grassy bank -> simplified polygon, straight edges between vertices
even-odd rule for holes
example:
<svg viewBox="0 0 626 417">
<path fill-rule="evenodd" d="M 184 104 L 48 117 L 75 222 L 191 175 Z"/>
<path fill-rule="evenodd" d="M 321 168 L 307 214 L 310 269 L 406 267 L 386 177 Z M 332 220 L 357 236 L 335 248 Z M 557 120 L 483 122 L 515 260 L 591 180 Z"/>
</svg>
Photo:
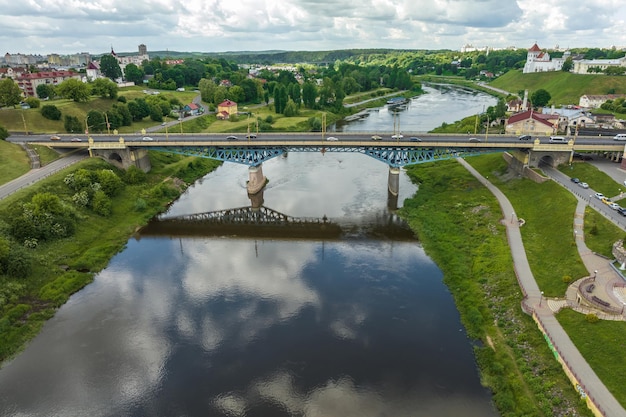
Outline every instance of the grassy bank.
<svg viewBox="0 0 626 417">
<path fill-rule="evenodd" d="M 419 190 L 414 197 L 405 201 L 402 213 L 418 236 L 428 254 L 444 272 L 445 282 L 452 293 L 470 337 L 481 340 L 482 345 L 475 348 L 483 383 L 493 391 L 494 400 L 502 416 L 519 416 L 592 415 L 579 400 L 576 393 L 551 353 L 532 319 L 520 310 L 522 295 L 517 284 L 504 228 L 500 223 L 501 211 L 494 197 L 460 165 L 451 161 L 408 167 L 407 172 L 412 180 L 420 184 Z M 503 175 L 504 170 L 497 159 L 486 157 L 468 159 L 474 164 L 486 167 L 496 175 Z M 524 182 L 515 178 L 512 182 Z"/>
<path fill-rule="evenodd" d="M 217 161 L 166 154 L 150 153 L 153 169 L 141 183 L 127 183 L 119 194 L 111 198 L 111 214 L 104 217 L 85 207 L 76 206 L 73 202 L 74 192 L 63 181 L 69 173 L 84 169 L 91 171 L 112 169 L 110 165 L 99 159 L 88 159 L 13 194 L 0 202 L 0 230 L 6 238 L 9 234 L 9 219 L 20 207 L 21 202 L 30 201 L 36 194 L 49 193 L 59 197 L 65 207 L 71 207 L 76 219 L 75 231 L 72 236 L 56 240 L 41 241 L 32 249 L 28 249 L 24 258 L 31 263 L 29 275 L 19 278 L 4 275 L 0 276 L 0 332 L 3 336 L 0 340 L 0 361 L 10 358 L 38 333 L 42 325 L 69 296 L 91 282 L 95 274 L 107 265 L 111 257 L 122 249 L 133 232 L 156 214 L 160 212 L 191 183 L 219 165 Z M 11 241 L 12 246 L 21 246 L 21 242 Z M 114 170 L 120 177 L 124 173 Z"/>
<path fill-rule="evenodd" d="M 30 164 L 29 159 L 24 150 L 21 146 L 7 142 L 3 140 L 0 140 L 0 184 L 4 184 L 24 174 L 30 170 Z"/>
</svg>

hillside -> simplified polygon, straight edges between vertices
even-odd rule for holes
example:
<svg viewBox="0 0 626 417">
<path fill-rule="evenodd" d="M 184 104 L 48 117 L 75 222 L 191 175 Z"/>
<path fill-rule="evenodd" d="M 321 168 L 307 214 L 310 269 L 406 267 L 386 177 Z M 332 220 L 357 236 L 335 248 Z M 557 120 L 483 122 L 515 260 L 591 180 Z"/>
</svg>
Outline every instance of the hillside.
<svg viewBox="0 0 626 417">
<path fill-rule="evenodd" d="M 592 94 L 597 95 L 610 94 L 626 94 L 626 76 L 610 76 L 594 74 L 575 74 L 563 72 L 549 72 L 524 74 L 519 70 L 512 70 L 493 81 L 488 85 L 517 94 L 528 88 L 530 94 L 539 89 L 544 89 L 549 92 L 552 98 L 550 103 L 558 107 L 562 105 L 573 104 L 578 104 L 580 96 Z"/>
</svg>

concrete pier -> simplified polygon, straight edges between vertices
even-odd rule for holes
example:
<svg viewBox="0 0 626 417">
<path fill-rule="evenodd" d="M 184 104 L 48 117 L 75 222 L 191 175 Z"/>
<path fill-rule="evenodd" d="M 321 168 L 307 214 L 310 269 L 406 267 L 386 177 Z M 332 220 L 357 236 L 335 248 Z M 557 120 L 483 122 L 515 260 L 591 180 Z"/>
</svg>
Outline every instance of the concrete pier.
<svg viewBox="0 0 626 417">
<path fill-rule="evenodd" d="M 249 167 L 249 180 L 247 184 L 247 188 L 248 194 L 255 194 L 262 190 L 266 183 L 266 178 L 263 174 L 262 165 L 254 166 Z"/>
<path fill-rule="evenodd" d="M 400 168 L 392 167 L 390 165 L 389 169 L 388 180 L 388 190 L 392 195 L 397 196 L 399 192 L 399 180 Z"/>
</svg>

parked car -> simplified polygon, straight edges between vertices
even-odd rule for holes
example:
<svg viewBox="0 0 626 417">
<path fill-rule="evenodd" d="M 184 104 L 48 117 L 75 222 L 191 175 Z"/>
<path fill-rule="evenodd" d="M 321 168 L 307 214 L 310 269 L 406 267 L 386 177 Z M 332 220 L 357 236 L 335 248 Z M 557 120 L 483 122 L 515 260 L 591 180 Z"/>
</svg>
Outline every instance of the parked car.
<svg viewBox="0 0 626 417">
<path fill-rule="evenodd" d="M 330 141 L 338 141 L 339 139 L 335 137 L 331 136 L 330 136 L 325 140 Z"/>
<path fill-rule="evenodd" d="M 409 141 L 416 142 L 422 142 L 422 139 L 418 137 L 411 137 L 410 136 Z"/>
<path fill-rule="evenodd" d="M 605 205 L 609 205 L 613 202 L 607 198 L 605 197 L 601 199 L 602 203 L 607 204 Z"/>
<path fill-rule="evenodd" d="M 583 188 L 585 189 L 589 188 L 589 185 L 585 182 L 579 182 L 578 185 Z"/>
<path fill-rule="evenodd" d="M 227 135 L 226 140 L 238 140 L 237 136 L 231 135 L 229 136 L 228 137 Z"/>
<path fill-rule="evenodd" d="M 531 135 L 522 135 L 518 137 L 518 140 L 522 140 L 527 141 L 532 139 Z"/>
<path fill-rule="evenodd" d="M 617 210 L 622 207 L 619 204 L 612 202 L 608 204 L 610 208 L 614 210 Z"/>
<path fill-rule="evenodd" d="M 50 137 L 50 140 L 59 140 L 62 138 L 58 137 L 60 136 L 54 135 Z"/>
<path fill-rule="evenodd" d="M 580 180 L 577 178 L 576 177 L 572 177 L 571 180 L 572 182 L 577 184 L 580 183 Z"/>
<path fill-rule="evenodd" d="M 599 193 L 595 193 L 594 196 L 597 199 L 601 200 L 606 198 L 603 194 L 598 192 Z"/>
<path fill-rule="evenodd" d="M 481 139 L 474 137 L 470 137 L 468 141 L 472 143 L 477 143 L 481 142 Z"/>
<path fill-rule="evenodd" d="M 382 137 L 378 135 L 374 135 L 370 137 L 372 138 L 370 139 L 375 140 L 382 140 Z"/>
<path fill-rule="evenodd" d="M 155 140 L 151 137 L 146 137 L 148 136 L 144 137 L 141 139 L 144 141 L 151 141 Z"/>
<path fill-rule="evenodd" d="M 626 217 L 626 208 L 620 207 L 617 210 L 617 212 L 621 215 Z"/>
</svg>

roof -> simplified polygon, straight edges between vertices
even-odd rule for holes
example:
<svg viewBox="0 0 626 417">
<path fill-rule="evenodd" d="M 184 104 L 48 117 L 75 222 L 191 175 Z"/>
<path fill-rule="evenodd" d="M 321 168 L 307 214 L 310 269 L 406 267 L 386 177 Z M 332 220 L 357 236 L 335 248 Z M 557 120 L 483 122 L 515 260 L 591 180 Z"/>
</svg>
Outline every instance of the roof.
<svg viewBox="0 0 626 417">
<path fill-rule="evenodd" d="M 537 43 L 536 42 L 529 50 L 531 52 L 538 52 L 542 50 L 538 47 Z"/>
<path fill-rule="evenodd" d="M 34 73 L 29 73 L 20 75 L 17 79 L 43 79 L 48 78 L 67 77 L 71 77 L 79 74 L 69 71 L 61 70 L 63 71 L 50 71 Z"/>
<path fill-rule="evenodd" d="M 533 110 L 529 110 L 524 112 L 523 112 L 512 115 L 507 121 L 507 125 L 533 118 L 532 119 L 549 126 L 553 126 L 550 120 L 558 119 L 558 115 L 546 114 L 539 113 Z"/>
<path fill-rule="evenodd" d="M 236 106 L 237 104 L 237 103 L 227 99 L 228 100 L 224 100 L 222 103 L 218 104 L 218 107 L 229 107 Z"/>
</svg>

